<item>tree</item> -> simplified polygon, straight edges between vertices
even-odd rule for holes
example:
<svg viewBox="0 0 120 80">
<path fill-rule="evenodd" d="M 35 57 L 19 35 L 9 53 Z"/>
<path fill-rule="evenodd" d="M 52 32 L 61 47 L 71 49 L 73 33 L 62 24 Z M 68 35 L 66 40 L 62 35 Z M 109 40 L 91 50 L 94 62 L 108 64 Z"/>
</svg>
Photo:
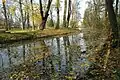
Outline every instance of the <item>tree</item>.
<svg viewBox="0 0 120 80">
<path fill-rule="evenodd" d="M 40 16 L 39 12 L 35 11 L 34 15 L 32 16 L 32 20 L 34 17 L 34 26 L 38 28 L 36 29 L 39 29 L 39 24 L 41 21 L 41 14 Z"/>
<path fill-rule="evenodd" d="M 21 15 L 22 27 L 23 31 L 25 28 L 23 17 L 23 13 L 22 6 L 22 0 L 19 0 L 20 10 Z"/>
<path fill-rule="evenodd" d="M 52 27 L 54 27 L 53 14 L 53 7 L 51 5 L 50 13 L 50 17 L 47 21 L 47 26 Z"/>
<path fill-rule="evenodd" d="M 5 26 L 6 30 L 10 29 L 8 27 L 8 22 L 6 9 L 6 4 L 5 6 L 6 0 L 2 0 L 2 3 L 4 11 L 5 22 Z"/>
<path fill-rule="evenodd" d="M 60 1 L 58 0 L 56 0 L 56 4 L 57 14 L 57 21 L 55 29 L 59 29 L 59 24 L 60 20 L 59 17 L 59 13 Z"/>
<path fill-rule="evenodd" d="M 51 24 L 51 27 L 54 27 L 53 15 L 52 10 L 50 10 L 51 22 L 50 20 Z"/>
<path fill-rule="evenodd" d="M 106 23 L 109 23 L 107 21 L 107 17 L 106 10 L 105 1 L 101 0 L 93 0 L 93 2 L 90 1 L 86 3 L 88 3 L 88 8 L 85 10 L 83 24 L 84 22 L 85 26 L 90 27 L 92 29 L 104 29 L 104 31 L 106 27 Z"/>
<path fill-rule="evenodd" d="M 31 4 L 32 16 L 32 22 L 33 26 L 32 24 L 32 29 L 35 30 L 34 19 L 33 14 L 34 16 L 34 14 L 33 10 L 34 12 L 33 7 L 33 0 L 30 0 Z"/>
<path fill-rule="evenodd" d="M 114 1 L 112 0 L 106 0 L 106 4 L 108 13 L 108 16 L 110 24 L 112 31 L 113 40 L 115 43 L 112 44 L 116 46 L 119 44 L 117 43 L 116 42 L 118 42 L 119 38 L 119 28 L 118 28 L 116 16 L 114 10 L 113 5 Z"/>
<path fill-rule="evenodd" d="M 27 18 L 27 27 L 31 26 L 30 25 L 30 21 L 29 18 L 30 20 L 29 11 L 29 7 L 28 0 L 26 0 L 26 6 Z"/>
<path fill-rule="evenodd" d="M 66 27 L 66 18 L 67 6 L 67 0 L 64 0 L 64 8 L 63 21 L 63 27 Z"/>
<path fill-rule="evenodd" d="M 9 11 L 8 16 L 9 16 L 10 14 L 10 20 L 9 18 L 9 17 L 8 17 L 9 21 L 9 23 L 12 24 L 12 27 L 14 22 L 13 19 L 15 15 L 16 7 L 15 5 L 11 5 L 10 7 L 9 5 L 8 13 Z M 10 26 L 9 24 L 9 28 L 10 28 L 11 24 Z M 12 22 L 10 22 L 11 20 Z"/>
<path fill-rule="evenodd" d="M 69 0 L 68 7 L 68 11 L 67 22 L 67 26 L 68 28 L 69 24 L 71 13 L 71 0 Z"/>
<path fill-rule="evenodd" d="M 72 9 L 70 14 L 71 18 L 70 23 L 70 27 L 74 28 L 78 27 L 78 22 L 79 22 L 81 17 L 80 16 L 80 11 L 79 13 L 80 9 L 80 0 L 74 0 L 73 2 L 72 0 L 72 4 L 71 2 L 72 6 L 71 4 Z M 70 4 L 68 4 L 69 5 L 70 7 Z M 70 3 L 70 2 L 69 1 L 69 3 Z M 69 10 L 70 12 L 70 9 Z M 68 21 L 68 20 L 67 19 L 67 21 Z"/>
<path fill-rule="evenodd" d="M 39 0 L 40 9 L 40 13 L 42 18 L 42 21 L 40 25 L 42 27 L 41 30 L 44 30 L 45 28 L 47 19 L 49 15 L 48 12 L 49 12 L 52 1 L 53 0 L 48 0 L 47 8 L 45 12 L 45 14 L 43 14 L 43 13 L 42 0 Z"/>
</svg>

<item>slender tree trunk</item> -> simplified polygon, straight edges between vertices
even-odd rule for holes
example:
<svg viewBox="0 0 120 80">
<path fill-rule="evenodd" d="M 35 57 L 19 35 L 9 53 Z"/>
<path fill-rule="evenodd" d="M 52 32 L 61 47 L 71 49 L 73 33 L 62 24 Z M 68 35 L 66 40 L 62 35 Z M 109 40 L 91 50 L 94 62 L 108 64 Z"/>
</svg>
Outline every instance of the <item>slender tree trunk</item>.
<svg viewBox="0 0 120 80">
<path fill-rule="evenodd" d="M 52 12 L 50 9 L 50 13 L 52 24 L 53 27 L 54 25 L 54 24 Z"/>
<path fill-rule="evenodd" d="M 10 29 L 8 27 L 8 22 L 6 9 L 5 2 L 4 0 L 2 3 L 4 11 L 5 22 L 5 26 L 6 30 Z"/>
<path fill-rule="evenodd" d="M 29 11 L 27 14 L 27 26 L 29 29 L 30 25 L 29 16 Z"/>
<path fill-rule="evenodd" d="M 56 29 L 59 29 L 59 8 L 57 8 L 57 18 Z"/>
<path fill-rule="evenodd" d="M 33 4 L 33 0 L 29 1 L 31 2 L 31 6 L 32 12 L 32 25 L 33 23 L 32 28 L 34 30 L 35 30 L 34 19 L 34 15 Z"/>
<path fill-rule="evenodd" d="M 68 12 L 67 21 L 67 26 L 68 28 L 69 24 L 71 13 L 71 0 L 69 0 L 68 8 Z"/>
<path fill-rule="evenodd" d="M 23 31 L 25 28 L 24 24 L 23 15 L 22 4 L 22 0 L 19 0 L 20 10 L 21 15 L 22 27 Z"/>
<path fill-rule="evenodd" d="M 23 23 L 24 27 L 26 25 L 27 16 L 27 12 L 25 11 L 24 19 Z M 26 28 L 24 28 L 24 29 L 25 29 Z"/>
<path fill-rule="evenodd" d="M 75 1 L 73 1 L 72 6 L 72 20 L 74 20 L 75 8 Z"/>
<path fill-rule="evenodd" d="M 57 15 L 57 19 L 56 28 L 54 29 L 59 29 L 59 7 L 60 5 L 59 0 L 55 1 L 58 3 L 56 3 Z"/>
<path fill-rule="evenodd" d="M 12 14 L 10 14 L 10 18 L 11 17 L 10 19 L 12 20 L 12 22 L 10 26 L 13 26 L 13 22 L 14 23 Z"/>
<path fill-rule="evenodd" d="M 118 42 L 119 38 L 119 30 L 118 29 L 120 28 L 118 28 L 116 16 L 114 11 L 113 4 L 113 0 L 106 0 L 106 4 L 108 13 L 108 16 L 110 23 L 112 31 L 113 40 L 116 42 L 116 39 Z M 119 43 L 115 44 L 117 47 L 118 44 Z"/>
<path fill-rule="evenodd" d="M 67 5 L 67 0 L 64 0 L 64 8 L 63 21 L 63 27 L 66 27 L 66 17 Z"/>
<path fill-rule="evenodd" d="M 29 13 L 29 9 L 28 11 L 29 7 L 28 2 L 30 0 L 26 0 L 27 7 L 26 14 L 27 27 L 29 28 L 30 26 L 29 17 L 30 19 Z"/>
<path fill-rule="evenodd" d="M 105 5 L 105 18 L 107 18 L 107 5 Z M 105 0 L 105 3 L 108 3 L 106 1 L 108 0 Z"/>
<path fill-rule="evenodd" d="M 11 15 L 9 10 L 8 9 L 7 16 L 7 21 L 8 23 L 7 24 L 9 29 L 7 30 L 10 30 L 10 27 L 12 23 L 11 22 L 12 18 L 11 20 Z"/>
</svg>

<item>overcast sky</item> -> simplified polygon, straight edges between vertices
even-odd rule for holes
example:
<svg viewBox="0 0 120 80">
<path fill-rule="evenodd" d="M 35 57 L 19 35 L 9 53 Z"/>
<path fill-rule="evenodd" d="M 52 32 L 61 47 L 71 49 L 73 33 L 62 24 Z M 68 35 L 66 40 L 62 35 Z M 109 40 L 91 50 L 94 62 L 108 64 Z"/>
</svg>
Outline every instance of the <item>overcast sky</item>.
<svg viewBox="0 0 120 80">
<path fill-rule="evenodd" d="M 80 10 L 81 18 L 85 17 L 84 16 L 85 8 L 86 10 L 87 6 L 86 1 L 90 1 L 88 0 L 79 0 L 80 2 Z M 64 6 L 64 3 L 63 3 L 60 5 L 63 7 L 61 13 L 63 13 L 63 12 L 64 8 L 63 10 Z M 57 0 L 53 0 L 53 3 L 57 2 L 55 1 Z M 37 2 L 39 2 L 39 0 L 34 0 Z M 60 0 L 63 1 L 64 2 L 64 0 Z M 73 1 L 74 0 L 72 0 L 72 1 Z"/>
<path fill-rule="evenodd" d="M 80 11 L 82 19 L 83 18 L 85 10 L 87 7 L 86 1 L 90 1 L 88 0 L 81 0 L 80 7 L 81 7 Z"/>
<path fill-rule="evenodd" d="M 90 1 L 88 0 L 79 0 L 80 2 L 80 10 L 79 11 L 81 15 L 81 18 L 83 18 L 84 14 L 84 12 L 87 7 L 86 1 Z M 62 8 L 61 12 L 62 14 L 64 9 L 63 6 L 64 8 L 64 3 L 63 3 L 61 4 Z M 39 0 L 34 0 L 35 2 L 39 2 Z M 53 3 L 57 1 L 55 0 L 53 0 Z M 0 3 L 2 3 L 2 0 L 0 0 Z M 12 0 L 6 0 L 8 2 Z M 63 1 L 64 2 L 64 0 L 60 0 Z M 74 0 L 72 0 L 72 1 L 73 1 Z"/>
</svg>

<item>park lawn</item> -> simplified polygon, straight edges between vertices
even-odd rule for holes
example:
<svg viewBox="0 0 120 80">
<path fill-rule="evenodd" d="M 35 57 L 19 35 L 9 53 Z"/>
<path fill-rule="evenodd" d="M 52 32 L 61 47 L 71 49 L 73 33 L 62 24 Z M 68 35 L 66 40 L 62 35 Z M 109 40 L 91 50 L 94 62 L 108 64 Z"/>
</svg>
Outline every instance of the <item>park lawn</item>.
<svg viewBox="0 0 120 80">
<path fill-rule="evenodd" d="M 72 29 L 56 29 L 58 30 L 52 29 L 46 29 L 44 30 L 32 30 L 34 31 L 28 30 L 14 30 L 3 32 L 0 33 L 0 43 L 5 43 L 14 42 L 22 40 L 26 40 L 40 38 L 58 36 L 70 34 L 74 33 L 78 33 L 79 31 L 80 30 Z"/>
</svg>

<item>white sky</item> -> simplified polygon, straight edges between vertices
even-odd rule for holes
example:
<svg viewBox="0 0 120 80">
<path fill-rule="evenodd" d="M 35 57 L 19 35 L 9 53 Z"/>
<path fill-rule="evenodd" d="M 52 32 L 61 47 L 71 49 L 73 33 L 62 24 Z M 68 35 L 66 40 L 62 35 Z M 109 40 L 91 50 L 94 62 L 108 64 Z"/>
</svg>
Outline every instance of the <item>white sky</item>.
<svg viewBox="0 0 120 80">
<path fill-rule="evenodd" d="M 81 18 L 85 17 L 84 16 L 84 12 L 87 7 L 86 1 L 90 1 L 88 0 L 80 0 L 80 10 Z M 62 5 L 61 3 L 62 9 L 61 13 L 63 13 L 63 11 L 64 3 Z M 39 2 L 39 0 L 35 0 L 33 1 Z M 2 0 L 0 0 L 0 4 L 1 4 Z M 53 0 L 53 4 L 55 1 L 57 0 Z M 11 0 L 6 0 L 9 2 Z M 64 2 L 64 0 L 60 0 L 63 1 Z M 72 1 L 73 1 L 74 0 L 72 0 Z"/>
<path fill-rule="evenodd" d="M 86 10 L 87 6 L 86 1 L 90 1 L 88 0 L 79 0 L 80 2 L 80 10 L 81 18 L 85 17 L 84 16 L 85 8 Z M 63 4 L 60 5 L 63 6 L 62 9 L 61 13 L 63 13 L 64 8 L 64 0 L 60 0 L 63 2 Z M 55 1 L 57 0 L 53 0 L 53 3 L 57 2 Z M 39 0 L 36 0 L 34 1 L 39 2 Z M 73 1 L 74 0 L 72 0 L 72 1 Z"/>
<path fill-rule="evenodd" d="M 86 1 L 90 1 L 88 0 L 81 0 L 80 7 L 81 7 L 80 11 L 82 19 L 84 16 L 85 9 L 87 8 L 87 6 Z"/>
</svg>

